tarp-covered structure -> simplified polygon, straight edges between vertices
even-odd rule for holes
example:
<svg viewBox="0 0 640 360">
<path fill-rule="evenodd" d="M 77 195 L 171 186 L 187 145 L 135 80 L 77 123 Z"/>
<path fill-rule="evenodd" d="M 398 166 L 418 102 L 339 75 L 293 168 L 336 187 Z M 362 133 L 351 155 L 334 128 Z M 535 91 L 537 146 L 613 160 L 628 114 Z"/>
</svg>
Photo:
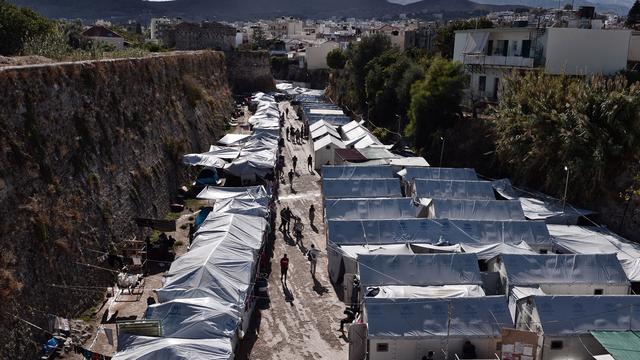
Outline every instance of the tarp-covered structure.
<svg viewBox="0 0 640 360">
<path fill-rule="evenodd" d="M 325 215 L 326 219 L 342 220 L 363 219 L 392 219 L 415 218 L 419 217 L 423 207 L 415 204 L 411 198 L 349 198 L 347 199 L 328 199 L 324 201 Z"/>
<path fill-rule="evenodd" d="M 401 192 L 399 179 L 393 178 L 386 179 L 382 178 L 370 179 L 322 179 L 322 194 L 325 199 L 342 198 L 356 198 L 379 197 L 398 197 L 402 196 Z"/>
<path fill-rule="evenodd" d="M 485 296 L 485 292 L 480 285 L 440 285 L 428 286 L 384 285 L 382 286 L 370 286 L 365 289 L 364 294 L 365 297 L 387 298 L 437 298 L 460 297 L 476 297 Z"/>
<path fill-rule="evenodd" d="M 235 187 L 224 187 L 206 186 L 197 196 L 198 199 L 207 200 L 221 200 L 234 198 L 241 199 L 253 199 L 262 202 L 266 205 L 268 202 L 268 194 L 263 186 Z"/>
<path fill-rule="evenodd" d="M 415 179 L 446 180 L 459 180 L 474 181 L 478 180 L 475 170 L 470 168 L 453 168 L 431 167 L 414 167 L 410 166 L 399 171 L 398 174 L 405 182 L 411 182 Z"/>
<path fill-rule="evenodd" d="M 488 221 L 466 220 L 430 219 L 383 219 L 381 220 L 328 220 L 327 242 L 339 245 L 414 243 L 420 243 L 438 245 L 470 244 L 475 245 L 503 243 L 516 245 L 524 242 L 534 248 L 551 248 L 551 240 L 546 226 L 543 222 L 525 221 Z"/>
<path fill-rule="evenodd" d="M 125 334 L 120 334 L 118 341 L 119 352 L 111 359 L 118 360 L 156 360 L 160 359 L 183 360 L 230 360 L 234 358 L 232 345 L 228 338 L 199 339 L 190 339 L 155 337 L 140 336 Z"/>
<path fill-rule="evenodd" d="M 417 179 L 413 179 L 412 193 L 415 198 L 428 198 L 451 199 L 486 200 L 495 200 L 494 192 L 490 182 L 484 181 L 441 180 Z"/>
<path fill-rule="evenodd" d="M 458 337 L 474 338 L 479 337 L 500 337 L 502 328 L 513 328 L 513 323 L 511 319 L 503 296 L 487 296 L 483 297 L 455 297 L 443 299 L 365 298 L 365 321 L 368 326 L 368 339 L 419 338 L 433 338 Z"/>
<path fill-rule="evenodd" d="M 374 166 L 356 166 L 348 165 L 328 166 L 322 166 L 322 175 L 323 179 L 354 179 L 365 178 L 372 179 L 376 178 L 385 179 L 391 179 L 395 176 L 391 167 L 386 165 Z"/>
<path fill-rule="evenodd" d="M 597 340 L 612 356 L 613 360 L 635 360 L 639 358 L 640 340 L 640 332 L 636 331 L 591 331 L 591 333 Z"/>
<path fill-rule="evenodd" d="M 428 208 L 428 217 L 438 219 L 457 219 L 480 220 L 525 220 L 523 211 L 519 201 L 489 200 L 444 199 L 433 199 L 423 198 L 420 203 Z"/>
<path fill-rule="evenodd" d="M 533 303 L 539 317 L 541 329 L 545 336 L 555 336 L 585 334 L 595 330 L 608 331 L 640 330 L 640 296 L 629 295 L 611 296 L 604 295 L 600 296 L 573 296 L 561 295 L 552 296 L 548 295 L 544 296 L 535 295 L 526 299 Z"/>
<path fill-rule="evenodd" d="M 542 254 L 532 255 L 503 254 L 499 257 L 505 269 L 508 286 L 529 286 L 543 284 L 577 284 L 581 283 L 594 284 L 617 284 L 628 287 L 629 282 L 619 262 L 614 254 L 593 254 L 587 255 L 565 254 Z"/>
<path fill-rule="evenodd" d="M 636 282 L 640 282 L 640 244 L 634 243 L 623 238 L 603 227 L 587 226 L 557 225 L 548 224 L 547 227 L 552 237 L 556 250 L 564 253 L 585 254 L 596 254 L 611 253 L 615 254 L 622 266 L 629 280 Z"/>
<path fill-rule="evenodd" d="M 515 254 L 532 255 L 538 253 L 524 241 L 523 242 L 510 244 L 505 243 L 483 244 L 475 244 L 467 243 L 460 245 L 462 250 L 466 253 L 473 253 L 477 256 L 479 260 L 489 260 L 501 254 Z"/>
<path fill-rule="evenodd" d="M 553 224 L 576 225 L 580 217 L 591 215 L 595 212 L 588 210 L 575 208 L 569 204 L 563 205 L 562 200 L 554 198 L 542 193 L 525 191 L 514 188 L 508 179 L 502 179 L 491 182 L 494 189 L 504 199 L 520 201 L 526 217 L 531 220 L 544 220 L 546 223 Z"/>
<path fill-rule="evenodd" d="M 418 286 L 441 285 L 481 285 L 482 281 L 477 259 L 474 254 L 467 254 L 458 253 L 454 254 L 429 254 L 407 255 L 370 255 L 362 254 L 357 256 L 361 286 L 384 285 L 407 285 Z"/>
<path fill-rule="evenodd" d="M 406 254 L 410 255 L 414 253 L 409 245 L 405 244 L 369 245 L 350 245 L 340 246 L 329 243 L 327 246 L 328 270 L 332 282 L 336 283 L 346 274 L 358 274 L 358 266 L 357 257 L 362 254 Z"/>
</svg>

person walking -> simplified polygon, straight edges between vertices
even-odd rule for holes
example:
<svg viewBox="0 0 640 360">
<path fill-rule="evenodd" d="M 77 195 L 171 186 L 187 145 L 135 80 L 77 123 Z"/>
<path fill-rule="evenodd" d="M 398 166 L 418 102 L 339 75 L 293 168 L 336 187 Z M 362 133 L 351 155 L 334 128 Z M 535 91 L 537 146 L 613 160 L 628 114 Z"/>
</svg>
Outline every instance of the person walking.
<svg viewBox="0 0 640 360">
<path fill-rule="evenodd" d="M 339 331 L 344 332 L 344 325 L 347 324 L 351 324 L 355 319 L 355 313 L 352 308 L 348 307 L 343 312 L 346 316 L 345 318 L 341 319 L 340 323 L 340 327 Z"/>
<path fill-rule="evenodd" d="M 287 126 L 286 131 L 286 136 L 287 140 L 290 140 L 291 127 Z"/>
<path fill-rule="evenodd" d="M 286 231 L 287 227 L 288 217 L 287 208 L 284 208 L 280 211 L 281 223 L 278 229 L 280 230 L 278 231 Z"/>
<path fill-rule="evenodd" d="M 285 229 L 288 234 L 290 231 L 290 226 L 291 218 L 295 216 L 294 215 L 288 205 L 285 209 L 286 217 L 286 225 Z"/>
<path fill-rule="evenodd" d="M 308 259 L 310 262 L 310 272 L 315 279 L 315 275 L 317 263 L 317 259 L 319 254 L 319 250 L 316 249 L 314 244 L 311 244 L 311 248 L 308 250 L 307 255 Z"/>
<path fill-rule="evenodd" d="M 293 190 L 293 181 L 294 173 L 293 169 L 290 169 L 289 174 L 288 172 L 288 176 L 290 184 L 290 189 Z"/>
<path fill-rule="evenodd" d="M 295 154 L 292 158 L 292 163 L 293 171 L 296 172 L 297 163 L 298 159 L 296 155 Z"/>
<path fill-rule="evenodd" d="M 304 228 L 304 226 L 301 221 L 302 220 L 298 217 L 295 218 L 294 227 L 294 235 L 296 239 L 296 245 L 299 245 L 301 241 L 302 236 L 302 232 Z"/>
<path fill-rule="evenodd" d="M 286 252 L 283 257 L 280 259 L 281 275 L 281 282 L 285 283 L 286 284 L 287 279 L 287 275 L 289 264 L 289 257 L 288 259 Z"/>
<path fill-rule="evenodd" d="M 287 108 L 289 107 L 285 108 L 285 117 L 288 118 L 289 114 L 289 108 Z"/>
<path fill-rule="evenodd" d="M 308 214 L 310 225 L 313 225 L 315 217 L 315 208 L 313 204 L 311 204 L 308 211 Z"/>
<path fill-rule="evenodd" d="M 311 154 L 309 154 L 307 160 L 308 170 L 311 172 L 313 172 L 313 159 Z"/>
</svg>

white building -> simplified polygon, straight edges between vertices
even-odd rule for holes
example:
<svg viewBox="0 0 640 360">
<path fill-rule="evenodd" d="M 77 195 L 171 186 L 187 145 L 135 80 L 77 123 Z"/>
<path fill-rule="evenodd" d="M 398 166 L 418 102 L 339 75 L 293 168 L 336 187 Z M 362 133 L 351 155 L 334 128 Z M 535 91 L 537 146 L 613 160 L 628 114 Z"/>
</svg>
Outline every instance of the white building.
<svg viewBox="0 0 640 360">
<path fill-rule="evenodd" d="M 516 327 L 518 329 L 536 332 L 541 336 L 536 352 L 536 359 L 545 360 L 594 359 L 594 355 L 604 355 L 609 354 L 590 332 L 595 331 L 627 331 L 640 330 L 640 296 L 589 296 L 531 296 L 518 300 Z"/>
<path fill-rule="evenodd" d="M 328 41 L 306 48 L 306 61 L 308 70 L 323 69 L 328 69 L 327 60 L 327 56 L 329 52 L 335 49 L 340 48 L 340 44 L 334 41 Z"/>
<path fill-rule="evenodd" d="M 463 64 L 471 76 L 469 97 L 473 100 L 496 100 L 498 92 L 500 79 L 513 70 L 521 70 L 542 69 L 549 74 L 586 75 L 597 74 L 612 74 L 626 68 L 628 59 L 631 30 L 615 30 L 568 28 L 524 28 L 500 28 L 461 30 L 456 32 L 453 59 Z"/>
</svg>

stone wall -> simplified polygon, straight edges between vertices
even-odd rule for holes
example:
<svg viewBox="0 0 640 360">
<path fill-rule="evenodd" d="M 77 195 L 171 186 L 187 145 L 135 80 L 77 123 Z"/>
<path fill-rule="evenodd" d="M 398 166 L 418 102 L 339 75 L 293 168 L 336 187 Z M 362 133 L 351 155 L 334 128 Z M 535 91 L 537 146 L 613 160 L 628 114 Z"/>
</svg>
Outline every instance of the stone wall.
<svg viewBox="0 0 640 360">
<path fill-rule="evenodd" d="M 204 151 L 223 134 L 224 121 L 232 111 L 232 100 L 224 54 L 212 51 L 171 53 L 154 57 L 0 68 L 0 305 L 0 333 L 4 334 L 0 347 L 0 359 L 32 359 L 44 334 L 14 316 L 44 327 L 46 312 L 68 317 L 77 316 L 103 295 L 100 289 L 113 283 L 113 274 L 80 264 L 97 265 L 97 251 L 104 251 L 110 240 L 120 241 L 136 234 L 143 236 L 132 220 L 135 216 L 163 217 L 174 198 L 176 189 L 190 178 L 180 160 L 184 151 Z M 86 287 L 86 290 L 70 289 L 68 285 Z"/>
<path fill-rule="evenodd" d="M 259 91 L 270 91 L 275 89 L 275 83 L 270 68 L 270 60 L 268 52 L 264 51 L 232 51 L 226 53 L 229 73 L 229 79 L 234 92 L 241 93 Z"/>
</svg>

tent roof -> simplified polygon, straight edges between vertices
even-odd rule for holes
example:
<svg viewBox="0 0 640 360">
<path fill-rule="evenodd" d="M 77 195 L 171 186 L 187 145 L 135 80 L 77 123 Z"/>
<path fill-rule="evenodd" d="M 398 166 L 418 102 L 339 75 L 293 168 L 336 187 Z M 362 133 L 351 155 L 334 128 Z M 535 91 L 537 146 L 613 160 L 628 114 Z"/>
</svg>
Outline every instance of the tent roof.
<svg viewBox="0 0 640 360">
<path fill-rule="evenodd" d="M 121 349 L 112 359 L 115 360 L 152 360 L 161 359 L 184 360 L 229 360 L 233 359 L 233 351 L 230 340 L 226 338 L 208 339 L 186 339 L 155 337 L 137 336 L 121 333 L 118 339 L 118 344 Z"/>
<path fill-rule="evenodd" d="M 161 320 L 162 324 L 162 333 L 164 337 L 180 338 L 185 339 L 204 339 L 225 337 L 232 338 L 234 335 L 240 321 L 240 315 L 238 310 L 229 304 L 222 303 L 212 298 L 195 298 L 193 299 L 178 299 L 162 303 L 150 305 L 145 312 L 145 319 L 157 320 Z"/>
<path fill-rule="evenodd" d="M 340 252 L 347 256 L 351 258 L 356 259 L 358 255 L 365 254 L 369 255 L 390 254 L 410 254 L 408 255 L 415 254 L 408 245 L 404 244 L 390 244 L 386 245 L 347 245 L 338 247 Z"/>
<path fill-rule="evenodd" d="M 416 206 L 411 198 L 357 198 L 355 199 L 327 199 L 324 203 L 326 219 L 339 219 L 343 220 L 360 219 L 388 219 L 417 218 L 422 208 L 421 206 Z"/>
<path fill-rule="evenodd" d="M 390 159 L 390 165 L 394 166 L 409 167 L 409 166 L 414 167 L 428 167 L 430 166 L 428 162 L 422 157 L 397 157 L 399 158 Z"/>
<path fill-rule="evenodd" d="M 265 199 L 269 196 L 263 186 L 237 187 L 226 187 L 206 186 L 197 196 L 198 199 L 213 200 L 219 200 L 233 198 L 256 199 Z"/>
<path fill-rule="evenodd" d="M 311 132 L 311 138 L 315 140 L 327 134 L 341 140 L 341 138 L 337 131 L 332 127 L 326 126 L 322 126 L 318 128 L 317 128 Z"/>
<path fill-rule="evenodd" d="M 539 316 L 542 330 L 544 334 L 553 336 L 582 334 L 598 330 L 640 330 L 640 296 L 634 295 L 599 295 L 565 296 L 535 295 L 525 299 L 532 299 Z"/>
<path fill-rule="evenodd" d="M 591 333 L 610 354 L 613 355 L 613 359 L 618 360 L 634 360 L 638 359 L 640 350 L 640 332 L 628 331 L 592 331 Z"/>
<path fill-rule="evenodd" d="M 368 146 L 370 147 L 359 148 L 360 153 L 369 160 L 388 159 L 396 158 L 399 156 L 392 153 L 383 147 L 376 147 Z M 396 174 L 391 174 L 390 177 L 392 177 Z M 356 147 L 358 147 L 357 145 L 356 143 Z"/>
<path fill-rule="evenodd" d="M 354 129 L 360 126 L 360 124 L 359 122 L 354 120 L 346 124 L 341 127 L 342 132 L 345 134 Z"/>
<path fill-rule="evenodd" d="M 580 255 L 569 254 L 565 255 L 549 254 L 524 255 L 520 254 L 504 254 L 499 256 L 504 266 L 509 285 L 529 286 L 539 284 L 574 284 L 578 283 L 597 284 L 628 284 L 628 280 L 619 262 L 614 254 L 602 254 Z"/>
<path fill-rule="evenodd" d="M 550 237 L 544 222 L 522 221 L 489 221 L 467 220 L 429 219 L 385 219 L 381 220 L 328 220 L 327 241 L 338 245 L 353 244 L 382 244 L 405 243 L 417 243 L 446 245 L 457 244 L 484 245 L 500 243 L 519 244 L 523 241 L 532 246 L 546 246 L 551 244 Z"/>
<path fill-rule="evenodd" d="M 338 165 L 336 166 L 324 165 L 322 168 L 322 179 L 346 179 L 365 178 L 369 179 L 380 178 L 393 179 L 393 171 L 391 167 L 386 165 L 368 166 Z"/>
<path fill-rule="evenodd" d="M 478 180 L 475 170 L 468 168 L 451 168 L 429 167 L 407 167 L 398 173 L 404 180 L 410 182 L 417 178 L 422 179 L 445 180 L 464 180 L 473 181 Z"/>
<path fill-rule="evenodd" d="M 218 142 L 219 144 L 227 146 L 232 145 L 234 145 L 242 142 L 250 137 L 250 135 L 248 134 L 227 134 L 221 138 Z"/>
<path fill-rule="evenodd" d="M 482 284 L 477 257 L 473 254 L 466 254 L 456 253 L 454 254 L 427 254 L 405 255 L 358 255 L 358 262 L 360 281 L 363 286 L 382 285 L 412 285 L 417 286 L 440 285 Z"/>
<path fill-rule="evenodd" d="M 313 132 L 319 128 L 322 127 L 329 127 L 335 130 L 335 127 L 329 123 L 323 120 L 321 120 L 309 125 L 309 131 Z"/>
<path fill-rule="evenodd" d="M 504 296 L 486 296 L 484 297 L 464 297 L 440 299 L 403 299 L 381 298 L 365 298 L 364 303 L 369 338 L 445 338 L 450 328 L 449 335 L 453 337 L 499 337 L 502 328 L 513 328 L 513 323 L 509 314 Z M 448 327 L 450 311 L 451 321 Z"/>
<path fill-rule="evenodd" d="M 489 260 L 501 254 L 517 254 L 532 255 L 537 254 L 524 240 L 523 242 L 514 244 L 498 243 L 485 245 L 465 244 L 461 245 L 464 252 L 467 253 L 474 253 L 480 260 Z"/>
<path fill-rule="evenodd" d="M 480 285 L 446 285 L 424 286 L 403 286 L 389 285 L 387 286 L 373 286 L 365 289 L 365 296 L 369 297 L 384 298 L 438 298 L 461 297 L 478 297 L 485 296 L 485 292 Z"/>
<path fill-rule="evenodd" d="M 343 149 L 345 146 L 343 142 L 339 139 L 332 136 L 325 136 L 318 139 L 316 139 L 313 143 L 314 151 L 318 151 L 318 150 L 322 149 L 330 144 L 332 144 L 336 147 Z"/>
<path fill-rule="evenodd" d="M 640 281 L 640 244 L 634 243 L 627 240 L 602 227 L 594 227 L 555 225 L 548 224 L 547 226 L 552 237 L 555 247 L 572 253 L 583 254 L 592 254 L 615 253 L 621 264 L 628 278 L 632 281 Z"/>
<path fill-rule="evenodd" d="M 414 196 L 418 198 L 430 198 L 453 199 L 486 200 L 495 200 L 495 196 L 490 182 L 484 181 L 443 180 L 414 179 Z"/>
<path fill-rule="evenodd" d="M 368 160 L 356 149 L 336 149 L 335 154 L 343 160 L 349 162 L 363 162 Z"/>
<path fill-rule="evenodd" d="M 476 200 L 454 199 L 421 199 L 421 205 L 430 206 L 430 214 L 435 218 L 461 219 L 478 220 L 526 220 L 519 201 L 490 200 Z"/>
<path fill-rule="evenodd" d="M 401 191 L 399 179 L 392 178 L 388 179 L 381 178 L 371 179 L 326 179 L 322 178 L 322 191 L 324 199 L 337 198 L 379 197 L 401 197 Z"/>
</svg>

